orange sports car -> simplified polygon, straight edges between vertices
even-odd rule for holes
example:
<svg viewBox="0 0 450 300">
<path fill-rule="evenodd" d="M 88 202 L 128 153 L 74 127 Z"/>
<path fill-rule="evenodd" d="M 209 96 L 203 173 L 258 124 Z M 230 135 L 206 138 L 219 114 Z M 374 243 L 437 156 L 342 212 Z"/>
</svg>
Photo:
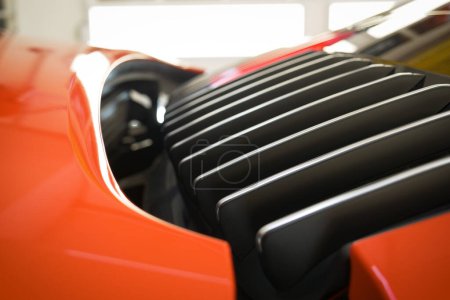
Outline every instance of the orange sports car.
<svg viewBox="0 0 450 300">
<path fill-rule="evenodd" d="M 450 3 L 440 0 L 402 2 L 390 10 L 346 28 L 320 36 L 298 47 L 273 51 L 211 75 L 194 68 L 182 68 L 139 53 L 51 43 L 0 33 L 0 109 L 2 196 L 0 202 L 0 299 L 330 299 L 371 300 L 450 299 L 450 87 Z"/>
</svg>

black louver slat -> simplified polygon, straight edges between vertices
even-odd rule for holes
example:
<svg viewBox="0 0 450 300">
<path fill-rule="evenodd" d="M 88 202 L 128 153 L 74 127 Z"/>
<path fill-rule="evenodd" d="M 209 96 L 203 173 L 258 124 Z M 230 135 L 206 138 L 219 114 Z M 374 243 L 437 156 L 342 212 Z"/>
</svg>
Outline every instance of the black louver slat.
<svg viewBox="0 0 450 300">
<path fill-rule="evenodd" d="M 190 101 L 197 100 L 201 97 L 209 98 L 222 96 L 229 91 L 237 89 L 253 83 L 262 78 L 271 76 L 284 71 L 299 64 L 303 64 L 326 55 L 324 52 L 307 52 L 283 61 L 240 77 L 235 80 L 214 89 L 202 89 L 197 92 L 190 93 L 190 94 L 182 99 L 180 99 L 168 108 L 167 117 L 170 118 L 174 110 L 189 103 Z"/>
<path fill-rule="evenodd" d="M 364 140 L 337 150 L 279 173 L 224 198 L 217 204 L 218 218 L 221 226 L 236 255 L 242 256 L 247 254 L 254 246 L 254 237 L 259 228 L 268 223 L 295 211 L 316 203 L 330 197 L 405 168 L 411 167 L 425 159 L 450 151 L 450 112 L 446 112 Z"/>
<path fill-rule="evenodd" d="M 208 109 L 199 112 L 198 116 L 194 116 L 193 120 L 188 120 L 177 128 L 169 132 L 166 136 L 165 141 L 168 146 L 173 145 L 174 141 L 180 140 L 189 136 L 208 126 L 214 125 L 218 121 L 231 117 L 247 109 L 250 109 L 262 103 L 264 103 L 277 97 L 309 86 L 313 84 L 344 73 L 361 68 L 370 63 L 368 61 L 356 59 L 351 59 L 325 67 L 296 78 L 296 81 L 288 81 L 268 89 L 263 90 L 242 99 L 220 107 L 211 111 Z"/>
<path fill-rule="evenodd" d="M 222 120 L 216 120 L 215 124 L 190 135 L 186 137 L 172 146 L 169 152 L 175 164 L 177 164 L 185 157 L 191 154 L 192 147 L 198 139 L 206 139 L 211 144 L 217 142 L 222 137 L 234 134 L 244 129 L 265 121 L 271 118 L 319 99 L 368 82 L 387 76 L 393 72 L 392 67 L 381 65 L 372 65 L 366 67 L 360 68 L 316 83 L 304 88 L 265 102 L 261 104 Z"/>
<path fill-rule="evenodd" d="M 281 72 L 268 77 L 263 77 L 248 85 L 244 85 L 239 88 L 231 90 L 218 97 L 210 96 L 208 94 L 191 100 L 180 106 L 172 110 L 166 114 L 167 123 L 163 125 L 166 130 L 176 122 L 183 118 L 185 114 L 190 115 L 190 110 L 196 112 L 205 107 L 209 107 L 220 104 L 223 101 L 230 102 L 251 94 L 261 90 L 294 78 L 298 76 L 319 68 L 350 58 L 349 56 L 343 55 L 326 55 L 322 57 L 319 56 L 293 67 Z"/>
<path fill-rule="evenodd" d="M 399 73 L 353 88 L 341 92 L 300 107 L 275 117 L 223 139 L 183 159 L 180 163 L 178 167 L 181 176 L 183 180 L 194 179 L 199 175 L 216 167 L 219 160 L 224 163 L 232 159 L 232 157 L 223 155 L 227 150 L 226 145 L 240 145 L 242 141 L 247 141 L 256 146 L 260 147 L 301 130 L 351 111 L 407 92 L 417 87 L 421 84 L 424 75 L 418 74 L 413 74 Z M 248 148 L 240 148 L 241 152 L 246 153 L 255 149 Z M 202 166 L 202 171 L 197 167 Z"/>
<path fill-rule="evenodd" d="M 206 75 L 207 74 L 202 74 L 192 79 L 171 93 L 170 98 L 170 102 L 167 107 L 167 112 L 181 105 L 186 101 L 199 97 L 209 92 L 213 89 L 210 84 L 210 76 Z"/>
<path fill-rule="evenodd" d="M 371 234 L 390 226 L 449 203 L 450 195 L 450 156 L 443 158 L 370 184 L 324 201 L 268 224 L 260 229 L 257 235 L 257 243 L 265 272 L 272 282 L 281 287 L 288 287 L 300 280 L 303 275 L 317 263 L 344 245 L 357 239 Z"/>
<path fill-rule="evenodd" d="M 186 118 L 191 117 L 203 109 L 213 109 L 252 94 L 260 91 L 264 89 L 273 87 L 280 83 L 284 83 L 289 80 L 289 82 L 294 81 L 297 77 L 317 69 L 325 67 L 350 58 L 350 57 L 343 55 L 328 55 L 323 57 L 312 60 L 271 76 L 263 78 L 250 84 L 229 92 L 219 97 L 210 97 L 207 95 L 192 100 L 181 106 L 176 108 L 166 115 L 167 122 L 164 125 L 164 130 L 168 131 L 176 124 Z"/>
<path fill-rule="evenodd" d="M 232 115 L 232 112 L 240 108 L 243 109 L 248 108 L 263 102 L 302 88 L 314 83 L 336 75 L 345 72 L 361 67 L 370 63 L 369 61 L 358 59 L 346 59 L 341 62 L 339 62 L 319 68 L 313 68 L 313 71 L 304 73 L 300 72 L 302 75 L 286 80 L 280 83 L 263 88 L 246 89 L 244 93 L 236 91 L 233 95 L 228 94 L 223 97 L 216 98 L 201 105 L 196 106 L 185 113 L 170 120 L 163 126 L 166 133 L 166 142 L 169 146 L 174 144 L 170 141 L 176 140 L 178 135 L 184 131 L 203 125 L 211 124 L 212 121 Z M 343 60 L 340 57 L 335 60 Z"/>
<path fill-rule="evenodd" d="M 215 204 L 222 198 L 236 190 L 244 187 L 308 160 L 336 149 L 393 128 L 439 113 L 450 101 L 446 96 L 450 94 L 450 85 L 428 87 L 355 111 L 297 133 L 253 151 L 244 156 L 240 156 L 226 164 L 222 164 L 218 167 L 200 175 L 195 182 L 196 198 L 200 208 L 209 222 L 214 222 L 216 217 Z M 340 105 L 345 106 L 345 101 L 341 101 Z M 214 186 L 214 191 L 208 188 Z"/>
<path fill-rule="evenodd" d="M 214 77 L 230 70 L 219 70 L 218 73 L 210 75 L 206 74 L 201 75 L 194 78 L 177 88 L 173 91 L 170 98 L 171 100 L 167 108 L 169 111 L 184 103 L 178 103 L 181 102 L 188 101 L 193 99 L 204 95 L 217 89 L 210 84 L 214 82 Z M 300 58 L 306 55 L 314 53 L 324 53 L 320 51 L 312 51 L 308 50 L 301 53 L 276 62 L 270 64 L 260 69 L 257 69 L 232 80 L 230 82 L 226 83 L 220 87 L 227 85 L 232 84 L 241 80 L 244 80 L 248 77 L 257 75 L 259 73 L 264 72 L 267 70 Z"/>
</svg>

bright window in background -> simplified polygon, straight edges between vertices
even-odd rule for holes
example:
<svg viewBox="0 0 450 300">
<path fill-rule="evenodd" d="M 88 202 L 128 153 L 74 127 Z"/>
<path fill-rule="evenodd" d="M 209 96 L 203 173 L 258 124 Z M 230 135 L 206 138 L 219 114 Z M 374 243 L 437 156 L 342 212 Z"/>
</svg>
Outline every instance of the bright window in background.
<svg viewBox="0 0 450 300">
<path fill-rule="evenodd" d="M 304 41 L 305 12 L 303 5 L 295 3 L 283 3 L 279 4 L 235 4 L 169 5 L 104 5 L 91 7 L 89 11 L 89 23 L 90 45 L 102 47 L 137 50 L 160 58 L 231 57 L 239 57 L 252 56 L 278 48 L 293 46 Z"/>
<path fill-rule="evenodd" d="M 355 2 L 338 2 L 332 3 L 329 7 L 329 30 L 336 30 L 353 24 L 364 19 L 382 12 L 389 9 L 393 6 L 395 1 L 359 1 Z"/>
<path fill-rule="evenodd" d="M 392 11 L 389 19 L 371 28 L 367 32 L 368 34 L 376 38 L 382 38 L 391 34 L 400 29 L 410 25 L 418 21 L 424 17 L 428 12 L 448 3 L 448 0 L 419 0 L 410 2 L 397 8 Z"/>
</svg>

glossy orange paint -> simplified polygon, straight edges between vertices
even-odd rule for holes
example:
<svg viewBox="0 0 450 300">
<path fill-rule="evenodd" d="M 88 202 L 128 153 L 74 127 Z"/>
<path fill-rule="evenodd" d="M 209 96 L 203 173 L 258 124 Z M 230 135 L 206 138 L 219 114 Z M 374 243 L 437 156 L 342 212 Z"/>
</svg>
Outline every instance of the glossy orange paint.
<svg viewBox="0 0 450 300">
<path fill-rule="evenodd" d="M 450 212 L 445 214 L 355 242 L 351 248 L 351 271 L 350 300 L 412 300 L 435 299 L 450 299 L 450 242 L 449 238 L 450 222 Z"/>
<path fill-rule="evenodd" d="M 229 246 L 224 242 L 182 229 L 159 220 L 134 207 L 119 189 L 109 169 L 100 133 L 99 120 L 100 93 L 104 79 L 114 66 L 123 61 L 133 59 L 133 55 L 92 49 L 79 53 L 79 46 L 48 44 L 4 34 L 0 41 L 0 132 L 2 140 L 0 151 L 1 166 L 0 231 L 0 296 L 4 299 L 235 299 L 234 277 Z"/>
</svg>

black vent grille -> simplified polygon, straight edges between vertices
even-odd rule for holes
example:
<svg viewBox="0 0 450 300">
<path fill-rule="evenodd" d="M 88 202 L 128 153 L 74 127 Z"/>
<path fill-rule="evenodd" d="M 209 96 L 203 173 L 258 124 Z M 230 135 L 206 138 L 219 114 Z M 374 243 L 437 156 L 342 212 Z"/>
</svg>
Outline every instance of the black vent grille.
<svg viewBox="0 0 450 300">
<path fill-rule="evenodd" d="M 203 90 L 187 95 L 181 100 L 177 101 L 170 106 L 166 118 L 172 118 L 179 111 L 185 110 L 180 107 L 191 107 L 209 99 L 220 97 L 231 91 L 236 91 L 242 88 L 248 89 L 248 86 L 256 82 L 261 83 L 280 81 L 284 75 L 292 74 L 293 72 L 288 70 L 292 67 L 302 66 L 304 73 L 307 67 L 305 64 L 326 55 L 322 52 L 308 52 L 279 63 L 257 71 L 255 72 L 239 78 L 234 81 L 212 90 Z"/>
<path fill-rule="evenodd" d="M 330 55 L 320 52 L 309 52 L 265 68 L 215 89 L 201 89 L 190 94 L 188 89 L 177 91 L 176 100 L 168 109 L 164 131 L 166 148 L 176 170 L 180 184 L 188 201 L 197 208 L 211 229 L 210 233 L 228 240 L 239 264 L 257 252 L 266 275 L 277 291 L 287 291 L 300 284 L 314 268 L 348 243 L 450 203 L 450 111 L 450 78 L 397 66 L 373 63 L 371 59 L 338 54 Z M 302 296 L 301 287 L 295 295 Z"/>
</svg>

